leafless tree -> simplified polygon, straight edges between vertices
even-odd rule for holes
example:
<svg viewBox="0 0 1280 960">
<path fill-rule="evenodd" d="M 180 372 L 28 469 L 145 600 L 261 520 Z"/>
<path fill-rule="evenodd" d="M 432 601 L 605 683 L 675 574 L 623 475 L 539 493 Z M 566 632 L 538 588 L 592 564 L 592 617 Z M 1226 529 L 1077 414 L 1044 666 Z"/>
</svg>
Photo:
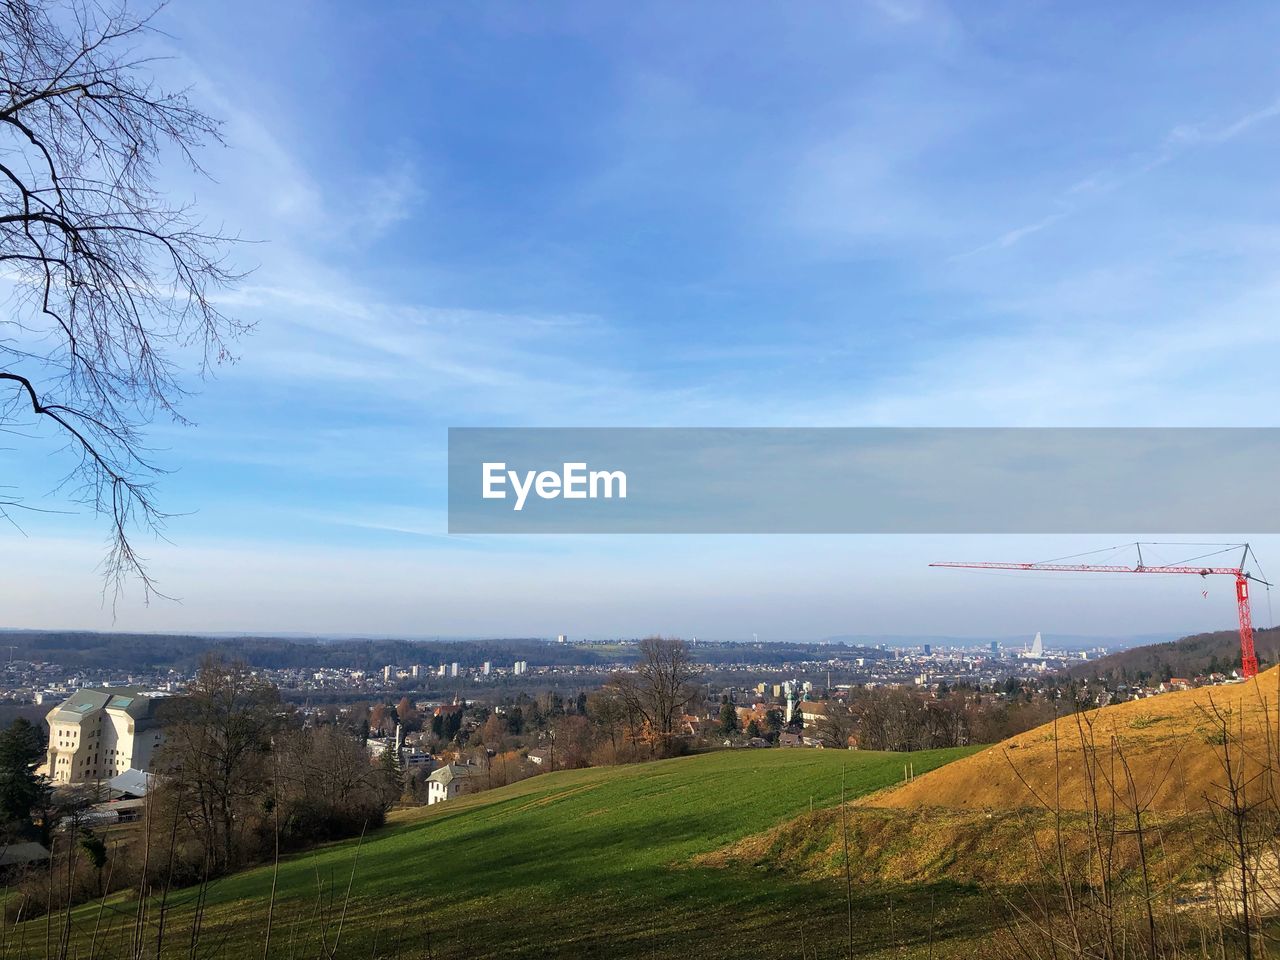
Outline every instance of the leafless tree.
<svg viewBox="0 0 1280 960">
<path fill-rule="evenodd" d="M 634 671 L 616 674 L 610 681 L 610 686 L 621 697 L 633 725 L 633 731 L 647 738 L 658 752 L 668 752 L 671 748 L 683 710 L 697 693 L 690 683 L 696 675 L 696 670 L 683 641 L 675 638 L 649 637 L 639 643 L 640 661 Z"/>
<path fill-rule="evenodd" d="M 626 718 L 626 708 L 620 697 L 608 689 L 592 693 L 588 700 L 588 716 L 599 731 L 601 737 L 608 739 L 610 751 L 610 762 L 617 762 L 619 754 L 619 737 Z"/>
<path fill-rule="evenodd" d="M 846 749 L 850 746 L 850 740 L 856 733 L 856 719 L 851 709 L 843 703 L 832 700 L 825 705 L 825 710 L 816 723 L 816 733 L 825 748 Z"/>
<path fill-rule="evenodd" d="M 152 76 L 153 60 L 137 50 L 152 30 L 150 14 L 135 16 L 122 5 L 108 7 L 94 0 L 4 0 L 0 5 L 0 256 L 10 294 L 0 321 L 0 430 L 27 438 L 47 424 L 66 444 L 73 462 L 59 490 L 110 518 L 111 538 L 104 571 L 117 594 L 127 576 L 138 577 L 148 598 L 156 589 L 132 540 L 138 530 L 158 532 L 166 518 L 153 497 L 153 484 L 162 471 L 143 444 L 143 428 L 160 414 L 184 422 L 176 407 L 183 391 L 181 363 L 189 357 L 201 373 L 229 358 L 228 346 L 245 328 L 217 308 L 215 295 L 242 277 L 227 261 L 229 236 L 204 226 L 190 206 L 172 203 L 158 181 L 161 160 L 171 154 L 199 173 L 195 152 L 206 143 L 220 143 L 219 123 L 192 105 L 185 92 L 159 89 Z M 11 508 L 25 506 L 16 492 L 0 490 L 0 515 L 12 521 Z"/>
<path fill-rule="evenodd" d="M 379 826 L 386 812 L 402 792 L 384 763 L 373 763 L 363 742 L 336 725 L 287 731 L 275 737 L 274 750 L 275 784 L 273 796 L 274 814 L 283 810 L 286 839 L 292 845 L 302 833 L 309 841 L 355 833 L 365 824 Z"/>
<path fill-rule="evenodd" d="M 272 737 L 280 725 L 281 709 L 278 690 L 240 663 L 229 664 L 210 659 L 203 664 L 187 694 L 166 705 L 165 742 L 158 762 L 182 809 L 201 839 L 207 862 L 221 871 L 235 866 L 236 823 L 244 824 L 246 807 L 259 806 L 270 782 L 269 755 Z"/>
</svg>

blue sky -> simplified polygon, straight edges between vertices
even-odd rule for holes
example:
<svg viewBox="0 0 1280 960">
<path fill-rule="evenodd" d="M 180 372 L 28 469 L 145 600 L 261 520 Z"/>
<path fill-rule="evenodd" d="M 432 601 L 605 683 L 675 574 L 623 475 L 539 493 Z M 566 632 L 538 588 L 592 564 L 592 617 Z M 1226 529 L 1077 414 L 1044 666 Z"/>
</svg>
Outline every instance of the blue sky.
<svg viewBox="0 0 1280 960">
<path fill-rule="evenodd" d="M 444 534 L 444 441 L 449 425 L 754 425 L 1276 425 L 1279 274 L 1280 8 L 1261 4 L 942 4 L 887 0 L 862 4 L 217 4 L 178 0 L 162 14 L 163 75 L 226 120 L 230 148 L 206 155 L 213 184 L 172 173 L 171 189 L 257 243 L 239 252 L 257 271 L 226 304 L 258 329 L 184 407 L 195 428 L 156 423 L 149 436 L 174 471 L 160 486 L 172 544 L 146 544 L 159 582 L 183 602 L 102 606 L 95 577 L 105 528 L 90 516 L 21 516 L 24 533 L 0 533 L 4 554 L 31 558 L 5 572 L 3 616 L 8 625 L 441 634 L 569 634 L 800 637 L 844 633 L 1118 633 L 1230 626 L 1231 603 L 1177 582 L 1136 585 L 940 576 L 926 561 L 958 555 L 1031 560 L 1095 547 L 1114 538 L 450 538 Z M 0 468 L 39 506 L 65 464 L 51 438 L 0 454 Z M 1259 541 L 1259 554 L 1280 570 L 1280 542 Z"/>
</svg>

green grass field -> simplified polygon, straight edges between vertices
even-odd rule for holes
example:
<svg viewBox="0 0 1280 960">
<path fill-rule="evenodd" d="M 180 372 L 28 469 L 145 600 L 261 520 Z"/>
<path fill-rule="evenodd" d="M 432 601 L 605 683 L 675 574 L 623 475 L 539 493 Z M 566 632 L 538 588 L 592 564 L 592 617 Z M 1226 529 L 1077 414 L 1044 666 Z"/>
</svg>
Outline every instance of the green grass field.
<svg viewBox="0 0 1280 960">
<path fill-rule="evenodd" d="M 337 955 L 356 957 L 677 957 L 799 956 L 802 937 L 810 955 L 830 955 L 846 932 L 844 887 L 795 882 L 776 872 L 689 867 L 690 859 L 804 812 L 839 802 L 843 770 L 848 797 L 861 795 L 900 780 L 904 755 L 807 750 L 737 750 L 624 767 L 561 772 L 432 807 L 402 812 L 385 828 L 365 838 L 356 857 L 355 841 L 334 844 L 287 859 L 280 867 L 271 956 L 285 958 L 322 956 L 321 936 L 332 946 L 354 860 L 355 876 Z M 260 957 L 272 874 L 269 866 L 224 879 L 211 888 L 200 956 Z M 940 909 L 937 891 L 921 889 L 894 894 L 858 892 L 857 942 L 872 956 L 874 943 L 919 939 L 930 915 L 939 929 L 960 924 L 973 911 Z M 164 954 L 188 954 L 192 890 L 171 894 Z M 108 958 L 125 957 L 133 904 L 115 899 L 106 913 L 97 939 L 108 941 Z M 95 904 L 73 914 L 80 957 L 99 912 Z M 966 749 L 912 754 L 918 774 L 963 755 Z M 43 943 L 43 921 L 36 921 L 27 936 Z"/>
</svg>

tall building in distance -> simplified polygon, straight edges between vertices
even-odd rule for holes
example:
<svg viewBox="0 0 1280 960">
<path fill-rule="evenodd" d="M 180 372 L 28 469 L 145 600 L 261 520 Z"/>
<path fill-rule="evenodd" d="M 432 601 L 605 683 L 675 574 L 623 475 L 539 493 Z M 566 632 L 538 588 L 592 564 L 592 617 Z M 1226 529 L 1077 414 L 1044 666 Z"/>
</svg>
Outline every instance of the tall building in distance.
<svg viewBox="0 0 1280 960">
<path fill-rule="evenodd" d="M 491 661 L 484 661 L 482 668 L 482 672 L 485 677 L 491 675 L 492 665 Z"/>
<path fill-rule="evenodd" d="M 55 784 L 74 784 L 108 780 L 130 769 L 148 772 L 163 738 L 155 707 L 162 697 L 129 688 L 90 688 L 77 691 L 46 715 L 50 733 L 45 772 Z"/>
<path fill-rule="evenodd" d="M 519 660 L 514 663 L 513 670 L 513 674 L 518 676 L 523 675 L 527 672 L 527 661 Z"/>
<path fill-rule="evenodd" d="M 450 669 L 449 676 L 455 678 L 459 676 L 459 662 L 452 662 L 450 665 Z"/>
</svg>

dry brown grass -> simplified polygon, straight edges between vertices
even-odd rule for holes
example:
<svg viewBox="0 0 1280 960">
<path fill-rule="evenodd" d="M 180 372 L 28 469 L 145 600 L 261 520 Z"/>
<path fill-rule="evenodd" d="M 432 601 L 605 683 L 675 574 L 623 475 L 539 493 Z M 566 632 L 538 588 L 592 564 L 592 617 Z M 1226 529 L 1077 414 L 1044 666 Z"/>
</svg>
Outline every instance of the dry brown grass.
<svg viewBox="0 0 1280 960">
<path fill-rule="evenodd" d="M 957 762 L 837 809 L 812 813 L 698 858 L 701 864 L 749 866 L 764 873 L 777 871 L 866 891 L 981 889 L 988 897 L 991 924 L 976 955 L 1035 960 L 1174 960 L 1277 955 L 1274 919 L 1280 913 L 1280 678 L 1279 668 L 1250 683 L 1187 692 L 1070 715 Z"/>
<path fill-rule="evenodd" d="M 1221 723 L 1215 719 L 1214 708 L 1229 716 L 1232 732 L 1258 758 L 1266 757 L 1268 736 L 1275 743 L 1280 676 L 1280 666 L 1259 675 L 1253 682 L 1164 694 L 1152 699 L 1119 703 L 1079 716 L 1066 716 L 906 783 L 860 799 L 858 806 L 916 810 L 932 807 L 976 811 L 998 811 L 1049 807 L 1084 811 L 1090 800 L 1082 749 L 1086 741 L 1099 747 L 1115 744 L 1127 759 L 1144 808 L 1154 813 L 1179 814 L 1206 810 L 1205 796 L 1222 780 Z"/>
</svg>

